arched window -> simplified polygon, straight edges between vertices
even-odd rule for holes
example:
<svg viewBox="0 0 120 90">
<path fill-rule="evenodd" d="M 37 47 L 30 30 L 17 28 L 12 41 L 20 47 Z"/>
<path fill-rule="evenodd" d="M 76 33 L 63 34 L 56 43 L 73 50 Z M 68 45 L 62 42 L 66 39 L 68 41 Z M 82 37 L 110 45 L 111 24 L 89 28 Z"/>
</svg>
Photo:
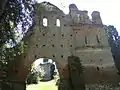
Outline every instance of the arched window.
<svg viewBox="0 0 120 90">
<path fill-rule="evenodd" d="M 59 27 L 60 27 L 60 20 L 58 18 L 56 21 L 56 26 Z"/>
<path fill-rule="evenodd" d="M 48 26 L 48 22 L 47 18 L 43 18 L 43 26 L 46 27 Z"/>
<path fill-rule="evenodd" d="M 87 36 L 85 36 L 85 44 L 88 44 L 87 40 Z"/>
</svg>

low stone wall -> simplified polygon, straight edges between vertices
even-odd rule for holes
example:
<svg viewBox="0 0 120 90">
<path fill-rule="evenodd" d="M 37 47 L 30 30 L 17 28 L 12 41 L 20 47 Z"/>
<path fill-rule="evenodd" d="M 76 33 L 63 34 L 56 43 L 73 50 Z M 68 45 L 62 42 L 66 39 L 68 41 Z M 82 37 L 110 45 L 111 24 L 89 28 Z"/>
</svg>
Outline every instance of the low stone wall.
<svg viewBox="0 0 120 90">
<path fill-rule="evenodd" d="M 101 85 L 96 84 L 92 85 L 86 85 L 86 90 L 120 90 L 120 87 L 118 86 L 106 85 L 108 84 L 104 85 Z"/>
</svg>

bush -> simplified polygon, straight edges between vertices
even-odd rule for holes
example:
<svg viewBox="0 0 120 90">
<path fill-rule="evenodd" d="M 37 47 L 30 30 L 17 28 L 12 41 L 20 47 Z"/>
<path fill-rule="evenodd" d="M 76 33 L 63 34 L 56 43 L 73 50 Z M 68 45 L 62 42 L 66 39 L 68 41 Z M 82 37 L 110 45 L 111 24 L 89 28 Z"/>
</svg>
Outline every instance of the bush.
<svg viewBox="0 0 120 90">
<path fill-rule="evenodd" d="M 27 84 L 37 84 L 39 79 L 39 73 L 37 72 L 32 72 L 34 73 L 30 73 L 27 78 Z"/>
<path fill-rule="evenodd" d="M 56 84 L 54 85 L 58 86 L 60 82 L 60 79 L 57 79 Z"/>
</svg>

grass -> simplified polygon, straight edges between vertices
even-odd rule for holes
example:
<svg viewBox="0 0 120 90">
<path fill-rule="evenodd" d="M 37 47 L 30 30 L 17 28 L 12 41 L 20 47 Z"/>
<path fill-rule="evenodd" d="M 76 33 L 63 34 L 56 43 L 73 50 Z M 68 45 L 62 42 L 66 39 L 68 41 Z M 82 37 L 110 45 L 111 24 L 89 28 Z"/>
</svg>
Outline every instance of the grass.
<svg viewBox="0 0 120 90">
<path fill-rule="evenodd" d="M 27 85 L 27 90 L 58 90 L 56 85 L 55 84 L 55 80 L 50 80 L 52 81 L 44 82 L 40 82 L 37 84 L 35 84 Z"/>
</svg>

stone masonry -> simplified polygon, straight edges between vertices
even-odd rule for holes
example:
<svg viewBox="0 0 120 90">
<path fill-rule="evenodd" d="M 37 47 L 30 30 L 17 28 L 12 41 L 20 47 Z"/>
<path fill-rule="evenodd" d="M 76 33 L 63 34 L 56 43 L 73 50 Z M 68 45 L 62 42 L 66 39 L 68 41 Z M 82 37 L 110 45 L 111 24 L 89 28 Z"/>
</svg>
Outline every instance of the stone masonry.
<svg viewBox="0 0 120 90">
<path fill-rule="evenodd" d="M 49 58 L 53 59 L 56 63 L 60 74 L 60 79 L 64 78 L 66 80 L 70 77 L 69 73 L 68 64 L 68 57 L 71 56 L 75 56 L 79 58 L 80 58 L 82 66 L 83 66 L 83 78 L 86 86 L 99 84 L 102 85 L 117 85 L 120 80 L 119 79 L 112 55 L 110 46 L 109 46 L 106 34 L 104 29 L 103 28 L 102 19 L 101 21 L 100 13 L 97 11 L 93 11 L 92 15 L 91 13 L 92 19 L 90 19 L 88 15 L 88 11 L 83 11 L 79 10 L 75 4 L 73 4 L 69 5 L 69 14 L 64 14 L 62 10 L 61 10 L 57 7 L 53 5 L 48 2 L 42 2 L 44 3 L 37 4 L 35 8 L 36 10 L 36 23 L 35 27 L 27 32 L 23 40 L 27 47 L 25 47 L 25 53 L 18 59 L 22 59 L 20 64 L 19 62 L 18 71 L 15 75 L 16 75 L 16 79 L 24 80 L 26 77 L 29 71 L 28 69 L 33 62 L 34 61 L 39 58 Z M 64 70 L 65 74 L 62 74 Z M 46 23 L 43 22 L 45 21 Z"/>
<path fill-rule="evenodd" d="M 51 71 L 50 73 L 51 69 L 52 68 L 50 68 L 52 64 L 50 63 L 46 63 L 44 64 L 40 64 L 40 68 L 39 66 L 40 70 L 40 71 L 42 75 L 42 80 L 45 81 L 51 80 Z"/>
</svg>

